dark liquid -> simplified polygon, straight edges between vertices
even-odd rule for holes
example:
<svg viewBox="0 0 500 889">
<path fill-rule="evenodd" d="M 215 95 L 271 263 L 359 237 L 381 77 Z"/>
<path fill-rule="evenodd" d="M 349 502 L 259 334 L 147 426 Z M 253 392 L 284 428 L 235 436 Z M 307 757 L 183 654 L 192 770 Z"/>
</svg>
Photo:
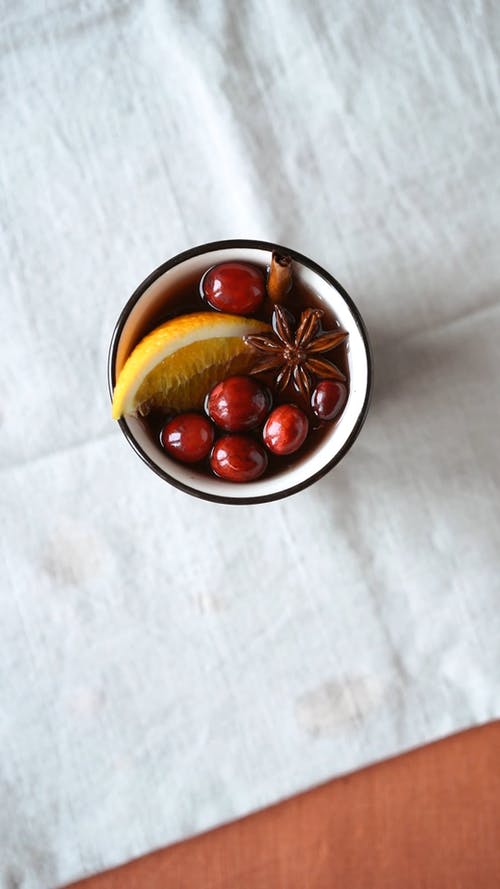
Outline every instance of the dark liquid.
<svg viewBox="0 0 500 889">
<path fill-rule="evenodd" d="M 273 396 L 273 407 L 282 404 L 293 403 L 305 412 L 309 421 L 309 433 L 303 445 L 294 454 L 279 457 L 266 450 L 270 462 L 263 477 L 269 477 L 277 474 L 305 459 L 314 450 L 332 430 L 337 421 L 320 421 L 313 412 L 310 405 L 294 387 L 292 382 L 281 394 L 275 391 L 274 380 L 275 372 L 256 374 L 255 379 L 268 386 Z M 155 316 L 145 334 L 173 317 L 203 311 L 214 311 L 200 294 L 200 275 L 198 273 L 185 278 L 176 290 L 168 290 L 168 306 Z M 292 289 L 282 303 L 294 315 L 297 325 L 303 310 L 310 307 L 323 309 L 324 314 L 321 320 L 321 330 L 333 330 L 340 326 L 333 312 L 314 293 L 295 277 Z M 158 410 L 154 410 L 140 421 L 156 443 L 159 441 L 161 431 L 168 417 L 172 416 Z M 346 377 L 345 385 L 349 390 L 349 370 L 345 343 L 330 352 L 322 353 L 320 357 L 332 361 Z M 266 299 L 260 311 L 250 316 L 271 324 L 273 304 Z M 190 470 L 214 477 L 208 460 L 190 466 Z M 262 427 L 244 434 L 253 437 L 262 444 Z M 227 433 L 216 429 L 216 438 Z"/>
</svg>

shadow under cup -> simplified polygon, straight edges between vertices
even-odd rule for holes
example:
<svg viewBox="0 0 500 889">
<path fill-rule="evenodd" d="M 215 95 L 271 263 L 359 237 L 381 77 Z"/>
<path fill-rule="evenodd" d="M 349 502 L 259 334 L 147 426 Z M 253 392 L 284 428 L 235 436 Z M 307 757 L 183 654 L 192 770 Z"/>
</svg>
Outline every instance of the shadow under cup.
<svg viewBox="0 0 500 889">
<path fill-rule="evenodd" d="M 185 492 L 210 501 L 242 504 L 266 502 L 289 496 L 314 482 L 336 465 L 349 449 L 358 435 L 367 413 L 372 385 L 372 359 L 366 330 L 358 310 L 348 295 L 335 279 L 314 262 L 292 250 L 271 243 L 245 240 L 233 240 L 206 244 L 181 253 L 159 267 L 139 286 L 124 308 L 115 327 L 110 346 L 108 366 L 109 388 L 112 395 L 116 379 L 133 348 L 168 310 L 169 294 L 178 292 L 184 281 L 199 277 L 211 266 L 224 262 L 237 260 L 269 266 L 273 250 L 290 255 L 294 262 L 294 277 L 314 293 L 317 302 L 330 308 L 349 335 L 346 349 L 350 380 L 348 397 L 344 410 L 317 448 L 276 475 L 241 484 L 228 482 L 204 474 L 195 468 L 176 462 L 165 453 L 158 442 L 153 440 L 140 419 L 129 415 L 118 422 L 122 431 L 138 455 L 162 478 Z"/>
</svg>

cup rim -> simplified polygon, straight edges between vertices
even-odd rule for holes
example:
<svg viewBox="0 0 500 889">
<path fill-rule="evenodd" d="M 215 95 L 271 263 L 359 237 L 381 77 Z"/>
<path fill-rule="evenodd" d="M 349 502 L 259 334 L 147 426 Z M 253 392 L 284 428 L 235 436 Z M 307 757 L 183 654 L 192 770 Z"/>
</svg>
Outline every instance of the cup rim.
<svg viewBox="0 0 500 889">
<path fill-rule="evenodd" d="M 122 332 L 132 309 L 154 281 L 170 269 L 179 264 L 202 254 L 225 249 L 254 249 L 284 253 L 325 280 L 338 291 L 348 306 L 362 338 L 367 360 L 367 382 L 365 398 L 356 422 L 347 440 L 333 458 L 319 470 L 299 483 L 267 495 L 248 497 L 234 497 L 204 492 L 183 483 L 158 466 L 142 448 L 131 433 L 124 418 L 117 420 L 122 432 L 134 451 L 158 476 L 178 489 L 199 499 L 229 505 L 251 505 L 281 500 L 305 489 L 323 477 L 340 462 L 355 442 L 365 421 L 371 401 L 373 386 L 373 354 L 366 327 L 359 310 L 352 299 L 336 278 L 317 263 L 297 251 L 272 242 L 249 239 L 227 239 L 201 244 L 177 254 L 157 267 L 136 288 L 121 311 L 113 331 L 108 353 L 108 387 L 111 401 L 116 381 L 115 368 L 118 347 Z"/>
</svg>

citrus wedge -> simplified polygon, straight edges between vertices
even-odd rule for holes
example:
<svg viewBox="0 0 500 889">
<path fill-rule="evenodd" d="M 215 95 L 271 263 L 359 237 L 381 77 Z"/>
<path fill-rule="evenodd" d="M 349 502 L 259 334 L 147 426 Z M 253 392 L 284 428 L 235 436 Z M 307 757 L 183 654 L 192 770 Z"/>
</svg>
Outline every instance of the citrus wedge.
<svg viewBox="0 0 500 889">
<path fill-rule="evenodd" d="M 129 356 L 118 377 L 113 396 L 112 415 L 115 420 L 126 414 L 143 413 L 155 407 L 180 411 L 201 408 L 206 394 L 213 385 L 229 375 L 248 372 L 255 361 L 255 352 L 242 341 L 244 336 L 263 332 L 270 329 L 269 324 L 253 319 L 224 313 L 200 312 L 174 318 L 161 325 L 142 339 Z"/>
</svg>

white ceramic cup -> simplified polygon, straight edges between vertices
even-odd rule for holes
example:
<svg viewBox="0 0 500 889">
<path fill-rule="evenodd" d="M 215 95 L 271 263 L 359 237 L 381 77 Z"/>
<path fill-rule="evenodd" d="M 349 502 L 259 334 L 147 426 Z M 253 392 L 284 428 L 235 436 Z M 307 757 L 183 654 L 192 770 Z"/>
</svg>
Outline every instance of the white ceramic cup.
<svg viewBox="0 0 500 889">
<path fill-rule="evenodd" d="M 168 307 L 169 293 L 177 290 L 183 279 L 198 274 L 200 278 L 207 269 L 222 262 L 239 260 L 269 266 L 273 250 L 292 256 L 294 276 L 314 292 L 316 300 L 333 311 L 341 326 L 349 334 L 346 344 L 349 373 L 349 389 L 347 402 L 341 415 L 318 446 L 305 457 L 276 475 L 240 484 L 226 481 L 206 475 L 169 457 L 158 442 L 151 440 L 140 420 L 129 415 L 118 421 L 122 431 L 138 455 L 162 478 L 183 491 L 204 499 L 221 503 L 242 504 L 269 502 L 297 492 L 319 479 L 342 459 L 354 442 L 366 417 L 372 388 L 372 357 L 366 330 L 358 309 L 341 285 L 327 272 L 311 260 L 292 250 L 272 243 L 248 240 L 227 240 L 199 246 L 177 255 L 160 266 L 140 285 L 128 301 L 117 322 L 110 345 L 108 367 L 109 388 L 112 395 L 116 379 L 133 348 L 151 328 L 152 320 Z"/>
</svg>

